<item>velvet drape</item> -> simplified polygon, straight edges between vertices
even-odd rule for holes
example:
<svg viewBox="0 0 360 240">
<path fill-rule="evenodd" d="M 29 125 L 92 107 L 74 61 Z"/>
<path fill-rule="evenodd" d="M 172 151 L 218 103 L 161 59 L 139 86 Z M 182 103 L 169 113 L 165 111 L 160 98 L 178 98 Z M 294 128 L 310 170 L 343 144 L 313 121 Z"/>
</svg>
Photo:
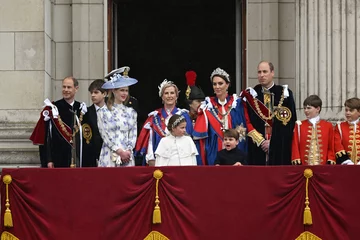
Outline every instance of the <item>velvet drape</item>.
<svg viewBox="0 0 360 240">
<path fill-rule="evenodd" d="M 143 167 L 121 168 L 51 169 L 3 169 L 2 176 L 11 175 L 12 181 L 8 186 L 10 208 L 14 227 L 4 227 L 4 217 L 6 198 L 6 186 L 1 180 L 1 222 L 2 230 L 10 233 L 20 239 L 40 240 L 87 239 L 143 239 L 152 231 L 158 231 L 171 240 L 236 239 L 252 240 L 256 239 L 293 240 L 306 230 L 325 240 L 351 240 L 359 238 L 360 194 L 357 190 L 357 178 L 360 174 L 360 166 L 319 166 L 313 167 L 297 166 L 265 167 L 245 166 L 241 167 L 225 166 L 200 166 L 196 167 L 165 167 L 161 168 Z M 305 204 L 305 184 L 304 169 L 311 168 L 314 174 L 309 180 L 308 192 L 313 225 L 303 225 L 303 217 Z M 155 205 L 155 192 L 156 180 L 152 174 L 157 168 L 163 172 L 163 176 L 159 181 L 159 194 L 161 217 L 161 224 L 153 224 L 153 212 Z"/>
</svg>

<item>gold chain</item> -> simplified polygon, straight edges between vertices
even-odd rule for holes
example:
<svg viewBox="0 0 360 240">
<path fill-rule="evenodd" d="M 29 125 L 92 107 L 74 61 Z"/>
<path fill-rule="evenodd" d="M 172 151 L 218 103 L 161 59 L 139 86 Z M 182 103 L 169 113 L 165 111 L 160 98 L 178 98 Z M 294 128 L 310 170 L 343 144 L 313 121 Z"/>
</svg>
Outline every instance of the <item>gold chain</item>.
<svg viewBox="0 0 360 240">
<path fill-rule="evenodd" d="M 268 117 L 264 115 L 261 111 L 258 103 L 258 99 L 256 98 L 254 98 L 254 102 L 256 110 L 259 116 L 264 120 L 269 120 L 273 119 L 274 115 L 274 113 L 269 113 L 269 116 Z M 284 90 L 282 90 L 282 93 L 281 98 L 278 105 L 275 109 L 274 112 L 278 110 L 277 109 L 281 108 L 284 100 Z"/>
<path fill-rule="evenodd" d="M 69 133 L 64 125 L 64 124 L 60 116 L 61 115 L 58 115 L 58 119 L 60 126 L 62 130 L 68 137 L 72 137 L 76 135 L 75 134 L 79 131 L 79 127 L 76 125 L 74 125 L 74 130 L 75 130 L 73 134 Z M 83 114 L 81 111 L 79 119 L 80 123 L 82 122 L 83 118 Z"/>
<path fill-rule="evenodd" d="M 232 107 L 231 105 L 228 111 L 226 111 L 223 115 L 218 109 L 218 113 L 217 114 L 214 108 L 211 108 L 211 110 L 213 114 L 216 118 L 218 121 L 222 123 L 223 130 L 226 130 L 224 129 L 225 127 L 225 117 L 229 114 L 232 109 Z M 218 115 L 219 113 L 222 117 L 222 118 L 221 120 Z"/>
</svg>

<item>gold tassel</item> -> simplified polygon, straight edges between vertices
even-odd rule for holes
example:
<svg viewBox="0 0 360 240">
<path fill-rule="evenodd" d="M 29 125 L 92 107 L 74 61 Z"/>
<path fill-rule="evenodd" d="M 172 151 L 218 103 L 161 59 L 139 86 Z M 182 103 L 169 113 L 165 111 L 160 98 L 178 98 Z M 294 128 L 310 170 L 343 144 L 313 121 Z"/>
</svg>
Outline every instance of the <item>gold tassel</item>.
<svg viewBox="0 0 360 240">
<path fill-rule="evenodd" d="M 6 202 L 5 206 L 6 208 L 4 216 L 4 226 L 7 227 L 13 227 L 13 223 L 12 216 L 10 208 L 9 195 L 8 190 L 8 186 L 12 181 L 12 179 L 10 175 L 6 175 L 3 177 L 3 181 L 6 185 Z"/>
<path fill-rule="evenodd" d="M 310 169 L 305 169 L 304 174 L 304 175 L 306 179 L 306 192 L 305 203 L 305 207 L 303 217 L 303 224 L 306 225 L 312 225 L 312 216 L 311 211 L 309 206 L 310 202 L 309 203 L 308 189 L 309 177 L 310 179 L 313 175 L 313 171 Z"/>
<path fill-rule="evenodd" d="M 156 180 L 156 192 L 155 203 L 155 207 L 153 213 L 153 224 L 161 223 L 161 213 L 159 203 L 161 202 L 159 201 L 158 188 L 159 181 L 163 176 L 163 172 L 160 170 L 158 169 L 154 171 L 153 176 Z"/>
</svg>

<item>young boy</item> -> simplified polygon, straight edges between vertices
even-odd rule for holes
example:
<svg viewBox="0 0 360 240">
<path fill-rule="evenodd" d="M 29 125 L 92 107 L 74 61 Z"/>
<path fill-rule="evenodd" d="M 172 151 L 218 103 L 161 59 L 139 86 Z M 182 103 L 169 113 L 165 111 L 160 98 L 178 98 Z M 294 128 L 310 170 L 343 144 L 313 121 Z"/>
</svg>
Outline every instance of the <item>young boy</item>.
<svg viewBox="0 0 360 240">
<path fill-rule="evenodd" d="M 224 132 L 224 139 L 223 143 L 225 148 L 221 150 L 217 153 L 217 157 L 214 164 L 217 166 L 222 165 L 231 165 L 238 166 L 245 165 L 247 164 L 245 152 L 244 154 L 237 146 L 239 142 L 239 132 L 234 129 L 229 129 Z"/>
<path fill-rule="evenodd" d="M 342 122 L 338 122 L 335 128 L 334 135 L 335 148 L 337 163 L 345 165 L 351 165 L 356 164 L 360 165 L 360 125 L 359 121 L 360 115 L 360 99 L 356 97 L 346 100 L 344 104 L 345 108 L 345 113 L 346 121 Z"/>
<path fill-rule="evenodd" d="M 97 79 L 91 83 L 88 89 L 91 95 L 91 99 L 93 103 L 87 110 L 88 110 L 84 117 L 82 124 L 83 144 L 83 167 L 97 167 L 97 163 L 100 153 L 103 141 L 100 135 L 97 123 L 97 110 L 105 106 L 105 102 L 106 92 L 101 86 L 106 82 L 100 79 Z"/>
<path fill-rule="evenodd" d="M 311 95 L 303 101 L 304 111 L 307 119 L 302 121 L 297 121 L 294 130 L 292 145 L 292 165 L 313 165 L 336 164 L 334 151 L 333 126 L 331 123 L 324 120 L 321 120 L 319 115 L 322 107 L 322 100 L 316 95 Z"/>
</svg>

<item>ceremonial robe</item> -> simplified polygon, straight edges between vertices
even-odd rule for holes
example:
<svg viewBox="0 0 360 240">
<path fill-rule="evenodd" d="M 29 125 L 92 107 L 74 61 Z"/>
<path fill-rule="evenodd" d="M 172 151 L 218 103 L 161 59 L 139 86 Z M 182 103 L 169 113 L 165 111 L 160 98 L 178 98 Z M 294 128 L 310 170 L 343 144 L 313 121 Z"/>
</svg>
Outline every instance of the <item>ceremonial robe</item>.
<svg viewBox="0 0 360 240">
<path fill-rule="evenodd" d="M 187 110 L 184 110 L 176 107 L 168 114 L 164 108 L 161 108 L 149 113 L 148 117 L 144 124 L 143 128 L 141 130 L 136 144 L 135 151 L 135 156 L 143 156 L 143 165 L 147 164 L 149 160 L 155 160 L 154 152 L 155 152 L 161 139 L 169 133 L 167 129 L 167 124 L 170 117 L 175 114 L 181 115 L 185 117 L 186 123 L 186 134 L 191 135 L 193 131 L 193 128 L 191 120 Z"/>
<path fill-rule="evenodd" d="M 289 96 L 284 96 L 284 87 L 276 84 L 272 86 L 269 90 L 272 97 L 271 101 L 272 111 L 273 113 L 275 109 L 279 110 L 278 114 L 269 115 L 269 109 L 266 109 L 264 103 L 264 95 L 262 86 L 259 84 L 254 87 L 257 96 L 253 97 L 247 92 L 244 91 L 244 96 L 247 95 L 246 100 L 247 107 L 246 112 L 249 121 L 248 123 L 252 125 L 254 129 L 248 131 L 249 140 L 248 143 L 248 163 L 251 165 L 287 165 L 291 163 L 291 143 L 296 117 L 296 113 L 295 104 L 292 91 L 287 88 Z M 265 152 L 261 149 L 261 144 L 266 138 L 270 139 L 268 157 Z M 267 134 L 265 126 L 267 124 L 271 127 L 271 132 Z"/>
</svg>

